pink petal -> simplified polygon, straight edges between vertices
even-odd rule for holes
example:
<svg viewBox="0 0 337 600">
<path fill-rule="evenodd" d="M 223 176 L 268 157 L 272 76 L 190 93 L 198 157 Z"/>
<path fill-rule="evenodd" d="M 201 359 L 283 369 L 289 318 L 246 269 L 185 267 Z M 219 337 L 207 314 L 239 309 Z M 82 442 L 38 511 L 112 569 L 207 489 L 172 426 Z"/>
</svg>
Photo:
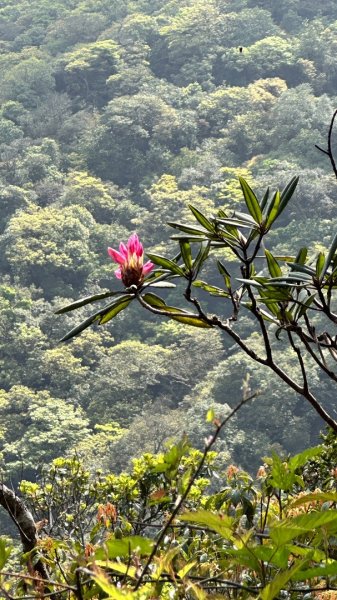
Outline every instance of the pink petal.
<svg viewBox="0 0 337 600">
<path fill-rule="evenodd" d="M 120 255 L 121 253 L 125 258 L 125 260 L 128 256 L 128 252 L 127 248 L 125 244 L 121 242 L 119 246 Z"/>
<path fill-rule="evenodd" d="M 139 240 L 137 234 L 132 234 L 129 239 L 127 245 L 128 249 L 131 254 L 136 253 L 137 253 L 137 249 L 139 245 Z"/>
<path fill-rule="evenodd" d="M 136 249 L 136 256 L 139 258 L 143 256 L 144 252 L 142 244 L 139 242 L 138 241 L 138 245 Z"/>
<path fill-rule="evenodd" d="M 122 278 L 121 269 L 122 268 L 118 268 L 114 273 L 115 273 L 116 278 L 120 279 Z"/>
<path fill-rule="evenodd" d="M 151 261 L 147 261 L 143 266 L 143 274 L 145 275 L 149 273 L 154 267 L 155 266 Z"/>
<path fill-rule="evenodd" d="M 116 262 L 120 264 L 124 264 L 125 262 L 125 258 L 121 253 L 114 249 L 109 247 L 108 249 L 108 253 L 111 258 Z"/>
</svg>

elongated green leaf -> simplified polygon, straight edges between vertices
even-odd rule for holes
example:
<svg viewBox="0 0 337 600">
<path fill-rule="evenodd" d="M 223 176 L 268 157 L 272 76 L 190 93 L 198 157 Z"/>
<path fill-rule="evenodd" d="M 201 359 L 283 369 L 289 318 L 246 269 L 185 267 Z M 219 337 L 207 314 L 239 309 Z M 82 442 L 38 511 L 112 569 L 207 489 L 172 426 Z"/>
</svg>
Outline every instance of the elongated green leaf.
<svg viewBox="0 0 337 600">
<path fill-rule="evenodd" d="M 86 297 L 80 299 L 55 311 L 55 314 L 62 314 L 67 312 L 72 311 L 78 308 L 86 305 L 109 297 L 121 295 L 121 292 L 114 292 L 110 291 L 112 292 L 107 292 Z"/>
<path fill-rule="evenodd" d="M 297 562 L 290 568 L 282 572 L 275 576 L 273 580 L 268 584 L 265 587 L 261 592 L 258 598 L 261 598 L 261 600 L 273 600 L 286 585 L 294 576 L 296 573 L 302 569 L 304 565 L 308 563 L 308 560 L 304 559 Z"/>
<path fill-rule="evenodd" d="M 279 215 L 279 212 L 281 200 L 281 196 L 279 191 L 277 191 L 274 196 L 271 203 L 267 213 L 266 225 L 266 229 L 269 229 Z"/>
<path fill-rule="evenodd" d="M 316 297 L 316 293 L 311 294 L 306 300 L 303 301 L 302 306 L 300 305 L 298 306 L 296 311 L 295 314 L 295 320 L 301 318 L 308 310 Z"/>
<path fill-rule="evenodd" d="M 268 288 L 265 290 L 260 290 L 260 298 L 257 299 L 264 302 L 272 301 L 275 302 L 280 302 L 288 300 L 292 299 L 291 298 L 290 294 L 288 292 L 288 288 L 281 288 L 277 291 L 276 291 L 272 289 L 271 288 L 269 292 Z"/>
<path fill-rule="evenodd" d="M 323 278 L 326 273 L 335 254 L 337 249 L 337 234 L 336 234 L 331 245 L 327 256 L 322 270 L 321 277 Z"/>
<path fill-rule="evenodd" d="M 238 220 L 243 222 L 252 227 L 256 227 L 256 224 L 254 219 L 249 215 L 245 213 L 238 211 L 235 210 L 233 214 L 233 219 L 238 219 Z"/>
<path fill-rule="evenodd" d="M 281 202 L 279 208 L 278 215 L 280 215 L 286 207 L 288 203 L 293 195 L 296 189 L 299 179 L 299 177 L 294 177 L 287 185 L 281 193 Z"/>
<path fill-rule="evenodd" d="M 167 288 L 175 288 L 176 286 L 175 284 L 168 281 L 160 281 L 151 283 L 146 287 Z"/>
<path fill-rule="evenodd" d="M 181 253 L 184 263 L 188 270 L 191 270 L 192 266 L 192 257 L 190 243 L 187 241 L 179 241 Z"/>
<path fill-rule="evenodd" d="M 261 283 L 252 279 L 238 278 L 235 279 L 241 283 L 245 283 L 243 284 L 248 285 L 254 287 L 259 288 L 263 287 Z"/>
<path fill-rule="evenodd" d="M 115 586 L 104 572 L 96 570 L 92 575 L 93 580 L 103 591 L 106 595 L 106 600 L 133 600 L 136 598 L 132 592 L 123 591 Z"/>
<path fill-rule="evenodd" d="M 207 242 L 209 238 L 208 237 L 204 237 L 200 235 L 192 235 L 184 234 L 178 235 L 179 234 L 170 236 L 170 239 L 178 241 L 182 241 L 181 240 L 190 242 L 191 243 L 195 242 L 198 243 L 203 242 Z"/>
<path fill-rule="evenodd" d="M 244 197 L 247 208 L 249 212 L 255 221 L 259 226 L 262 222 L 263 218 L 262 213 L 257 197 L 244 178 L 239 177 L 241 187 Z"/>
<path fill-rule="evenodd" d="M 131 578 L 136 578 L 136 569 L 134 566 L 113 561 L 107 560 L 99 560 L 95 559 L 94 564 L 99 567 L 103 568 L 108 569 L 112 571 L 126 575 Z"/>
<path fill-rule="evenodd" d="M 163 299 L 151 293 L 145 293 L 142 297 L 145 302 L 150 305 L 161 310 L 163 315 L 165 315 L 172 319 L 187 325 L 203 328 L 211 328 L 212 326 L 197 315 L 190 313 L 179 308 L 166 305 Z M 174 312 L 174 315 L 170 314 Z"/>
<path fill-rule="evenodd" d="M 197 561 L 195 560 L 189 562 L 177 572 L 178 577 L 181 579 L 183 579 L 187 574 L 197 563 Z"/>
<path fill-rule="evenodd" d="M 261 211 L 263 212 L 267 204 L 269 198 L 270 192 L 270 188 L 268 187 L 265 193 L 261 202 Z"/>
<path fill-rule="evenodd" d="M 168 315 L 170 318 L 186 325 L 202 328 L 212 328 L 212 325 L 203 320 L 202 318 L 197 315 L 190 313 L 183 314 L 178 316 L 170 316 L 169 312 L 175 312 L 177 309 L 174 307 L 169 307 L 168 306 L 164 309 L 168 311 Z"/>
<path fill-rule="evenodd" d="M 218 287 L 211 285 L 210 285 L 203 281 L 197 280 L 198 281 L 194 281 L 192 285 L 200 288 L 214 296 L 217 296 L 229 298 L 230 297 L 229 293 L 222 289 Z"/>
<path fill-rule="evenodd" d="M 206 260 L 209 254 L 210 250 L 210 243 L 208 242 L 202 242 L 200 246 L 200 248 L 195 260 L 194 259 L 193 268 L 193 276 L 196 277 L 199 272 L 200 271 L 203 264 Z"/>
<path fill-rule="evenodd" d="M 166 307 L 166 304 L 164 300 L 155 294 L 150 292 L 147 293 L 142 295 L 142 297 L 146 303 L 150 305 L 150 306 L 162 308 L 160 307 Z"/>
<path fill-rule="evenodd" d="M 292 272 L 287 275 L 279 277 L 275 277 L 269 280 L 269 282 L 273 285 L 283 282 L 293 285 L 297 282 L 302 281 L 307 283 L 311 283 L 312 279 L 312 277 L 306 273 L 300 272 L 297 273 L 296 271 Z"/>
<path fill-rule="evenodd" d="M 325 257 L 324 253 L 320 252 L 317 257 L 316 266 L 316 277 L 321 281 L 322 281 L 324 273 L 323 274 L 323 270 L 325 262 Z"/>
<path fill-rule="evenodd" d="M 192 225 L 182 223 L 168 222 L 167 224 L 172 227 L 188 234 L 196 236 L 200 235 L 208 238 L 209 237 L 213 237 L 213 235 L 207 230 L 203 228 L 196 227 L 190 226 Z"/>
<path fill-rule="evenodd" d="M 125 294 L 117 300 L 109 304 L 105 307 L 101 309 L 86 319 L 60 339 L 60 343 L 68 340 L 74 337 L 83 331 L 96 321 L 97 321 L 101 324 L 108 321 L 102 321 L 101 317 L 105 315 L 116 306 L 122 305 L 127 302 L 127 304 L 134 298 L 134 294 Z M 123 305 L 122 307 L 120 310 L 123 310 Z M 109 318 L 113 318 L 112 316 Z"/>
<path fill-rule="evenodd" d="M 204 525 L 210 529 L 218 533 L 223 537 L 228 540 L 233 538 L 232 526 L 234 519 L 226 515 L 219 515 L 203 510 L 195 512 L 191 512 L 185 513 L 179 517 L 180 520 L 199 524 Z"/>
<path fill-rule="evenodd" d="M 120 312 L 125 309 L 134 298 L 133 294 L 131 297 L 124 298 L 119 300 L 115 303 L 110 308 L 103 312 L 102 312 L 98 322 L 101 326 L 102 325 L 106 323 L 112 319 Z"/>
<path fill-rule="evenodd" d="M 212 222 L 209 221 L 197 208 L 192 205 L 189 205 L 189 207 L 195 217 L 200 224 L 207 230 L 213 233 L 214 233 L 215 229 L 215 227 Z"/>
<path fill-rule="evenodd" d="M 307 258 L 308 250 L 306 247 L 302 247 L 299 251 L 294 261 L 294 263 L 301 265 L 305 265 L 306 260 Z"/>
<path fill-rule="evenodd" d="M 220 274 L 224 277 L 225 284 L 228 289 L 232 288 L 231 287 L 231 276 L 230 274 L 224 265 L 218 260 L 217 262 L 217 266 Z"/>
<path fill-rule="evenodd" d="M 7 541 L 2 538 L 0 538 L 0 570 L 1 568 L 2 570 L 6 563 L 12 552 L 13 547 L 9 545 Z"/>
<path fill-rule="evenodd" d="M 159 255 L 151 254 L 147 254 L 148 258 L 154 263 L 170 271 L 183 277 L 185 276 L 183 271 L 176 263 L 171 260 L 166 258 Z"/>
<path fill-rule="evenodd" d="M 292 276 L 295 273 L 304 273 L 311 276 L 311 277 L 315 276 L 315 270 L 309 266 L 294 262 L 295 263 L 289 262 L 286 264 L 290 267 Z"/>
<path fill-rule="evenodd" d="M 77 326 L 70 331 L 58 341 L 61 342 L 67 341 L 76 336 L 87 328 L 95 321 L 99 319 L 99 313 L 94 313 L 96 314 L 92 315 L 83 321 Z"/>
<path fill-rule="evenodd" d="M 276 277 L 281 277 L 282 275 L 282 271 L 278 263 L 271 253 L 267 250 L 265 250 L 266 260 L 267 258 L 268 269 L 270 273 L 271 277 L 275 278 Z"/>
<path fill-rule="evenodd" d="M 222 219 L 218 219 L 217 222 L 219 224 L 229 226 L 251 229 L 252 227 L 256 227 L 256 224 L 253 225 L 244 221 L 240 219 L 237 219 L 233 217 L 233 218 Z"/>
</svg>

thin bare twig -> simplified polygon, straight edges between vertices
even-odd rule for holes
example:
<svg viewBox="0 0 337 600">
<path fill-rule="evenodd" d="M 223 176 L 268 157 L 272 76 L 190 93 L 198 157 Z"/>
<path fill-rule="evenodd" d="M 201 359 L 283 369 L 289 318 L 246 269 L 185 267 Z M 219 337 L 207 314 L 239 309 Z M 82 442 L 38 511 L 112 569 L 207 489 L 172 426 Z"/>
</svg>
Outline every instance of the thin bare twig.
<svg viewBox="0 0 337 600">
<path fill-rule="evenodd" d="M 321 147 L 316 144 L 315 145 L 316 148 L 324 154 L 328 156 L 334 173 L 336 178 L 337 178 L 337 166 L 334 158 L 332 146 L 332 136 L 334 125 L 335 120 L 337 116 L 337 110 L 335 110 L 332 117 L 329 128 L 328 137 L 328 149 L 326 150 L 322 149 Z"/>
</svg>

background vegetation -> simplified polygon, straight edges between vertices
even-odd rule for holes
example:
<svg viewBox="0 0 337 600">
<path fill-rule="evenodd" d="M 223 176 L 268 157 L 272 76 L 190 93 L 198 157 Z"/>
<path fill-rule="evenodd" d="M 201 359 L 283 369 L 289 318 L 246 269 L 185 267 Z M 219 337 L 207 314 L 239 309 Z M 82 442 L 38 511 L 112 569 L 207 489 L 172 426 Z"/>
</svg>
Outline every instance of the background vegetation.
<svg viewBox="0 0 337 600">
<path fill-rule="evenodd" d="M 85 307 L 78 314 L 56 319 L 52 311 L 75 298 L 119 286 L 106 250 L 137 231 L 149 252 L 173 251 L 169 228 L 163 228 L 161 222 L 186 220 L 189 202 L 208 214 L 220 207 L 238 208 L 243 201 L 237 177 L 242 174 L 256 190 L 284 184 L 300 173 L 300 183 L 288 212 L 283 214 L 273 234 L 273 245 L 279 253 L 289 253 L 309 243 L 314 253 L 328 246 L 337 223 L 334 207 L 335 183 L 326 160 L 313 146 L 323 142 L 336 100 L 336 46 L 337 8 L 332 0 L 313 2 L 306 0 L 212 0 L 62 1 L 5 1 L 0 8 L 0 202 L 0 260 L 2 275 L 0 291 L 0 397 L 2 462 L 13 478 L 34 477 L 38 468 L 61 454 L 77 452 L 91 468 L 122 470 L 139 452 L 161 450 L 166 439 L 174 439 L 185 430 L 195 444 L 203 443 L 205 411 L 212 405 L 222 413 L 240 396 L 243 376 L 249 374 L 251 387 L 261 391 L 242 418 L 232 421 L 220 444 L 222 459 L 254 470 L 269 449 L 295 452 L 315 442 L 321 423 L 305 402 L 242 355 L 233 344 L 214 331 L 187 330 L 175 322 L 163 322 L 132 309 L 105 327 L 88 330 L 67 345 L 59 346 L 56 341 L 87 314 Z M 314 369 L 311 377 L 331 410 L 331 388 Z M 242 336 L 255 341 L 248 320 L 242 322 Z M 208 310 L 221 310 L 221 303 L 215 298 Z M 294 369 L 290 355 L 285 368 Z"/>
</svg>

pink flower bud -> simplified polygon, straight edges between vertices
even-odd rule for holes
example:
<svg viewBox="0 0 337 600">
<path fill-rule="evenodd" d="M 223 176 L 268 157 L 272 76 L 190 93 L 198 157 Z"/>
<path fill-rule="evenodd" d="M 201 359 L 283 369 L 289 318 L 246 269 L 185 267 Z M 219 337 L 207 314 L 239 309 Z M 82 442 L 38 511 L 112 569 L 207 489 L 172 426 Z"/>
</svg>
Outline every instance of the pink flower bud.
<svg viewBox="0 0 337 600">
<path fill-rule="evenodd" d="M 144 276 L 151 272 L 154 267 L 154 263 L 148 261 L 143 265 L 143 259 L 144 253 L 143 246 L 139 240 L 137 234 L 132 234 L 129 239 L 126 245 L 122 242 L 119 245 L 119 251 L 109 247 L 108 249 L 108 253 L 112 260 L 121 266 L 115 271 L 116 278 L 121 279 L 126 287 L 130 287 L 131 285 L 135 285 L 138 287 L 143 284 Z"/>
</svg>

